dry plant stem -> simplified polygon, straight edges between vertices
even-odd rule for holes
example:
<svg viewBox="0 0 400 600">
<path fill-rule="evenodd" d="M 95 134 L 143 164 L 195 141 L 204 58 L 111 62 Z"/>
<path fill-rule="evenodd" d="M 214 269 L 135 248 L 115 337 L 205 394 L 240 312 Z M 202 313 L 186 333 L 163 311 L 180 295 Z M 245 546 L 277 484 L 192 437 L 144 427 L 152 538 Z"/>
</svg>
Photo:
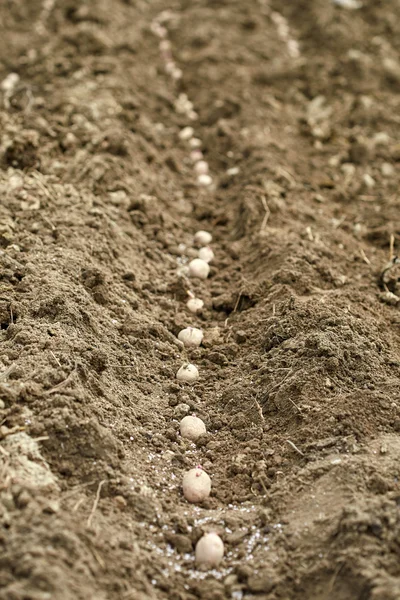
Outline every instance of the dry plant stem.
<svg viewBox="0 0 400 600">
<path fill-rule="evenodd" d="M 260 229 L 260 233 L 262 233 L 265 229 L 267 225 L 269 218 L 270 214 L 270 210 L 267 204 L 267 202 L 265 196 L 261 196 L 261 201 L 263 205 L 265 212 L 265 213 Z"/>
<path fill-rule="evenodd" d="M 76 368 L 74 368 L 65 380 L 64 380 L 51 389 L 44 392 L 45 395 L 49 395 L 56 392 L 60 389 L 66 386 L 72 379 L 76 371 Z"/>
<path fill-rule="evenodd" d="M 299 412 L 299 413 L 301 412 L 301 408 L 290 398 L 288 398 L 289 400 L 292 404 Z"/>
<path fill-rule="evenodd" d="M 90 528 L 91 526 L 92 520 L 96 511 L 100 498 L 101 490 L 102 486 L 108 481 L 106 480 L 101 480 L 99 484 L 96 495 L 94 503 L 90 514 L 87 523 L 87 527 Z"/>
<path fill-rule="evenodd" d="M 0 431 L 0 439 L 3 439 L 12 435 L 16 433 L 19 433 L 25 431 L 26 428 L 24 427 L 16 426 L 6 431 Z"/>
<path fill-rule="evenodd" d="M 0 444 L 0 451 L 4 456 L 8 457 L 9 455 L 9 454 Z"/>
<path fill-rule="evenodd" d="M 390 247 L 389 256 L 389 260 L 393 260 L 394 256 L 394 245 L 395 239 L 394 234 L 391 234 L 390 239 Z"/>
<path fill-rule="evenodd" d="M 0 374 L 0 380 L 1 380 L 7 377 L 14 369 L 16 365 L 14 362 L 13 364 L 9 366 L 6 370 L 1 373 Z"/>
<path fill-rule="evenodd" d="M 366 255 L 363 249 L 361 247 L 360 252 L 361 256 L 365 263 L 369 265 L 371 265 L 371 262 Z"/>
<path fill-rule="evenodd" d="M 287 444 L 288 444 L 298 453 L 302 456 L 306 456 L 305 455 L 292 441 L 288 440 L 286 440 Z"/>
</svg>

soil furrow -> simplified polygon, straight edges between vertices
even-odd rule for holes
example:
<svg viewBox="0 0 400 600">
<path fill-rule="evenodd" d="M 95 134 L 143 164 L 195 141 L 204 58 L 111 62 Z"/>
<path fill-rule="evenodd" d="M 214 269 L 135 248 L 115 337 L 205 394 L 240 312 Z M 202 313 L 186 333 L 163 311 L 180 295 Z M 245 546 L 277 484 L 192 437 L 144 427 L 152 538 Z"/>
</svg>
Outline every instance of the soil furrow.
<svg viewBox="0 0 400 600">
<path fill-rule="evenodd" d="M 154 2 L 101 0 L 25 3 L 19 0 L 1 5 L 0 132 L 0 420 L 0 598 L 7 600 L 89 599 L 180 600 L 397 600 L 400 591 L 399 444 L 400 419 L 398 307 L 400 300 L 396 262 L 380 277 L 383 267 L 396 253 L 399 172 L 398 119 L 399 50 L 395 24 L 400 16 L 396 0 L 349 10 L 323 0 L 297 4 L 239 0 Z M 186 266 L 197 254 L 192 235 L 199 229 L 212 232 L 215 257 L 207 280 L 189 278 Z M 206 572 L 195 567 L 195 543 L 208 531 L 216 531 L 226 544 L 222 566 Z M 199 464 L 212 477 L 212 494 L 200 505 L 190 505 L 182 496 L 183 473 Z M 207 425 L 207 433 L 194 444 L 179 436 L 179 420 L 194 413 Z M 192 136 L 199 138 L 212 180 L 201 186 L 190 153 Z M 204 329 L 201 347 L 184 351 L 176 336 L 186 326 Z M 177 382 L 176 373 L 186 361 L 198 366 L 200 378 L 192 385 Z M 205 308 L 193 315 L 185 305 L 191 295 L 203 299 Z M 160 46 L 153 24 L 165 25 L 174 63 L 167 43 Z M 195 132 L 185 140 L 179 133 L 189 125 Z M 187 97 L 194 105 L 181 111 Z"/>
</svg>

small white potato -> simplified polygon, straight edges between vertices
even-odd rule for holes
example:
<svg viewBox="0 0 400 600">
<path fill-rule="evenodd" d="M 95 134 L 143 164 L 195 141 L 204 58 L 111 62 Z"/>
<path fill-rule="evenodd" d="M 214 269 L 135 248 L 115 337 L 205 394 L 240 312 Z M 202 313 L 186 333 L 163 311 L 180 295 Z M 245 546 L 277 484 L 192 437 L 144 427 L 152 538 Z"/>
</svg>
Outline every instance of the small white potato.
<svg viewBox="0 0 400 600">
<path fill-rule="evenodd" d="M 183 343 L 185 347 L 192 348 L 199 347 L 202 341 L 203 337 L 203 333 L 201 329 L 191 327 L 187 327 L 179 332 L 178 337 L 178 341 L 179 339 Z"/>
<path fill-rule="evenodd" d="M 197 566 L 215 567 L 222 561 L 224 554 L 224 545 L 222 539 L 215 533 L 209 532 L 211 533 L 205 533 L 196 544 L 195 556 Z"/>
<path fill-rule="evenodd" d="M 200 175 L 203 174 L 208 174 L 209 170 L 209 167 L 207 162 L 203 160 L 199 160 L 195 165 L 194 168 L 196 173 Z"/>
<path fill-rule="evenodd" d="M 182 70 L 178 68 L 176 68 L 172 71 L 171 75 L 173 79 L 178 80 L 182 78 L 183 74 Z"/>
<path fill-rule="evenodd" d="M 187 306 L 190 311 L 195 314 L 196 314 L 202 310 L 204 306 L 204 301 L 198 298 L 190 298 L 187 302 Z"/>
<path fill-rule="evenodd" d="M 203 186 L 209 186 L 211 185 L 213 181 L 211 176 L 207 174 L 200 174 L 197 179 L 198 185 Z"/>
<path fill-rule="evenodd" d="M 171 50 L 171 42 L 168 40 L 161 40 L 159 44 L 160 51 L 165 52 L 167 52 Z"/>
<path fill-rule="evenodd" d="M 174 71 L 176 67 L 175 62 L 171 59 L 166 61 L 165 68 L 166 73 L 170 74 Z"/>
<path fill-rule="evenodd" d="M 208 246 L 201 248 L 198 255 L 200 259 L 204 260 L 205 262 L 209 263 L 213 260 L 215 256 L 213 250 Z"/>
<path fill-rule="evenodd" d="M 189 140 L 193 137 L 194 133 L 194 129 L 191 127 L 189 126 L 184 128 L 180 131 L 179 136 L 180 139 L 185 141 Z"/>
<path fill-rule="evenodd" d="M 180 432 L 182 437 L 190 440 L 195 441 L 199 438 L 206 433 L 206 427 L 204 423 L 200 418 L 193 416 L 188 415 L 183 418 L 180 423 Z"/>
<path fill-rule="evenodd" d="M 207 262 L 199 258 L 197 258 L 190 261 L 189 266 L 189 276 L 196 277 L 202 279 L 206 279 L 208 276 L 210 271 L 210 267 Z"/>
<path fill-rule="evenodd" d="M 237 175 L 240 171 L 241 170 L 237 167 L 234 167 L 230 168 L 226 171 L 227 175 L 232 176 L 233 176 Z"/>
<path fill-rule="evenodd" d="M 194 242 L 198 245 L 203 247 L 209 245 L 212 241 L 212 236 L 209 232 L 202 230 L 200 230 L 195 233 L 194 238 Z"/>
<path fill-rule="evenodd" d="M 202 154 L 201 150 L 195 149 L 190 152 L 190 158 L 192 161 L 192 162 L 196 163 L 200 161 L 202 161 L 203 157 L 203 152 Z"/>
<path fill-rule="evenodd" d="M 199 373 L 197 368 L 194 364 L 186 363 L 177 371 L 176 377 L 178 381 L 190 383 L 196 381 L 199 377 Z"/>
<path fill-rule="evenodd" d="M 200 139 L 194 137 L 190 139 L 189 143 L 190 147 L 195 148 L 200 148 L 202 145 L 202 143 Z"/>
<path fill-rule="evenodd" d="M 211 489 L 211 480 L 207 473 L 201 467 L 197 467 L 185 473 L 182 483 L 183 493 L 186 500 L 192 503 L 200 503 L 209 497 Z"/>
<path fill-rule="evenodd" d="M 395 173 L 395 169 L 392 164 L 388 163 L 389 162 L 384 162 L 381 166 L 381 171 L 383 176 L 386 177 L 390 177 L 394 175 Z"/>
<path fill-rule="evenodd" d="M 9 92 L 13 90 L 18 83 L 20 79 L 20 76 L 16 73 L 9 73 L 1 83 L 1 89 L 6 92 Z"/>
</svg>

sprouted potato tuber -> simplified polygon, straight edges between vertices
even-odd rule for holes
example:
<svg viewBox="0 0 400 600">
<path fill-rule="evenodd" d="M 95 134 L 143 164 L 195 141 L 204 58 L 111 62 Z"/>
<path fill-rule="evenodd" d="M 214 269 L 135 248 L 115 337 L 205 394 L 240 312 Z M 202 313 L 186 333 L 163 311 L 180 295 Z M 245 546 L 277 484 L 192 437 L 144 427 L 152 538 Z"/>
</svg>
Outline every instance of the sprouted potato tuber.
<svg viewBox="0 0 400 600">
<path fill-rule="evenodd" d="M 178 336 L 178 340 L 183 341 L 184 346 L 190 348 L 194 348 L 200 346 L 203 338 L 203 333 L 201 329 L 191 327 L 187 327 L 179 332 Z"/>
<path fill-rule="evenodd" d="M 198 298 L 190 298 L 187 302 L 187 306 L 190 311 L 195 314 L 196 314 L 202 310 L 204 306 L 204 301 Z"/>
<path fill-rule="evenodd" d="M 192 469 L 185 473 L 182 483 L 183 493 L 186 500 L 192 503 L 200 503 L 209 497 L 211 489 L 211 480 L 207 473 L 200 467 Z"/>
<path fill-rule="evenodd" d="M 198 566 L 213 567 L 217 566 L 222 561 L 224 554 L 224 545 L 222 539 L 215 533 L 211 532 L 209 533 L 205 533 L 196 544 L 195 555 L 196 563 Z"/>
<path fill-rule="evenodd" d="M 199 373 L 197 368 L 194 364 L 186 363 L 179 369 L 176 375 L 177 380 L 182 382 L 191 383 L 195 381 L 199 378 Z"/>
</svg>

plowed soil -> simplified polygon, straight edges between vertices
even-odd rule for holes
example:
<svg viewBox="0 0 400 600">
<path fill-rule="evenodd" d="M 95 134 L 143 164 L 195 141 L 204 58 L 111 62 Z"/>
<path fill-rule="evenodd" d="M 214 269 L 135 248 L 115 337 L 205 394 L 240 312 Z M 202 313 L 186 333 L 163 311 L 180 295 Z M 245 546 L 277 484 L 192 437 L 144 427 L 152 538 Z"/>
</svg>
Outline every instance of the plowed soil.
<svg viewBox="0 0 400 600">
<path fill-rule="evenodd" d="M 326 0 L 170 0 L 2 0 L 0 7 L 0 510 L 0 600 L 400 600 L 400 280 L 395 256 L 400 239 L 400 0 L 352 2 L 351 8 Z M 188 278 L 186 265 L 197 252 L 192 238 L 199 229 L 212 232 L 215 257 L 207 280 Z M 195 567 L 194 548 L 203 532 L 217 531 L 226 545 L 223 563 L 208 572 Z M 188 504 L 181 491 L 182 474 L 199 464 L 212 478 L 211 496 L 201 505 Z M 186 126 L 195 128 L 214 184 L 199 187 L 189 156 L 190 144 L 178 135 Z M 179 420 L 190 413 L 205 421 L 208 432 L 195 444 L 180 437 Z M 167 74 L 154 23 L 164 27 L 180 77 Z M 202 327 L 205 339 L 199 349 L 184 351 L 176 336 L 186 326 Z M 175 374 L 186 361 L 198 366 L 200 377 L 194 384 L 180 383 Z M 186 303 L 191 294 L 205 300 L 200 314 L 189 313 Z M 194 116 L 180 109 L 186 94 L 193 104 Z"/>
</svg>

